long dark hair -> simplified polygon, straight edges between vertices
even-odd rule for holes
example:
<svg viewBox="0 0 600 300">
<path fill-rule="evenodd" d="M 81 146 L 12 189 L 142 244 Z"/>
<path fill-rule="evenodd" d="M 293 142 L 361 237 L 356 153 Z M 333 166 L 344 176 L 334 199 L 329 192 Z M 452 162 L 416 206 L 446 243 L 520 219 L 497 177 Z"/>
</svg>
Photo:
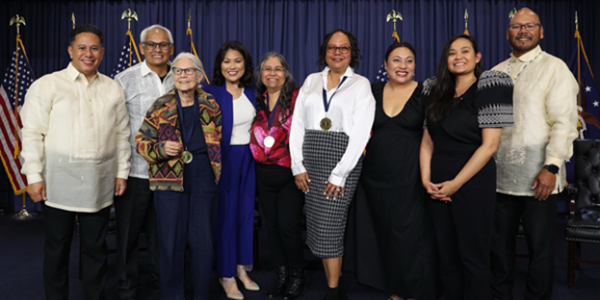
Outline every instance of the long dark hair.
<svg viewBox="0 0 600 300">
<path fill-rule="evenodd" d="M 269 58 L 274 57 L 278 58 L 285 71 L 285 82 L 281 90 L 279 100 L 280 112 L 283 113 L 281 123 L 287 122 L 289 115 L 289 109 L 291 105 L 293 92 L 296 85 L 292 74 L 290 70 L 289 65 L 284 56 L 276 52 L 268 52 L 263 57 L 258 67 L 256 68 L 255 73 L 256 82 L 255 84 L 256 88 L 255 97 L 258 109 L 258 111 L 264 110 L 268 110 L 268 105 L 262 100 L 262 96 L 267 89 L 261 80 L 262 68 L 264 64 Z"/>
<path fill-rule="evenodd" d="M 240 79 L 239 87 L 249 87 L 254 80 L 253 75 L 254 68 L 253 67 L 252 59 L 247 50 L 240 41 L 231 40 L 224 43 L 220 48 L 217 54 L 213 68 L 213 84 L 219 86 L 223 86 L 225 83 L 225 79 L 222 73 L 221 65 L 228 50 L 236 50 L 243 56 L 245 68 L 244 73 Z"/>
<path fill-rule="evenodd" d="M 479 53 L 476 39 L 475 38 L 465 34 L 459 34 L 450 38 L 445 45 L 439 62 L 437 74 L 437 81 L 431 91 L 429 105 L 427 111 L 428 120 L 434 122 L 441 122 L 447 117 L 451 109 L 452 101 L 454 97 L 456 85 L 456 76 L 450 72 L 448 68 L 448 59 L 450 48 L 453 42 L 461 38 L 467 39 L 471 42 L 475 55 Z M 474 74 L 478 79 L 484 70 L 480 62 L 477 63 L 474 72 Z"/>
<path fill-rule="evenodd" d="M 322 43 L 319 48 L 319 56 L 317 61 L 317 65 L 322 69 L 327 66 L 326 59 L 326 52 L 327 46 L 330 40 L 335 33 L 340 32 L 346 35 L 350 41 L 351 51 L 350 49 L 351 56 L 350 67 L 356 70 L 359 65 L 359 61 L 363 58 L 358 47 L 358 41 L 356 37 L 350 32 L 342 29 L 336 29 L 329 32 L 324 38 Z"/>
</svg>

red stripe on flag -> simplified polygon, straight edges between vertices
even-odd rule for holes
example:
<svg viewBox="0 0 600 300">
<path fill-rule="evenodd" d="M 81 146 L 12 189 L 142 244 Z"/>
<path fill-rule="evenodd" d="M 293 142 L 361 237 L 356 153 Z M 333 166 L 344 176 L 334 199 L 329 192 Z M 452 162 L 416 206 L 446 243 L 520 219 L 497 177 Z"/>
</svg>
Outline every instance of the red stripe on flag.
<svg viewBox="0 0 600 300">
<path fill-rule="evenodd" d="M 4 166 L 14 191 L 16 195 L 24 192 L 27 185 L 26 177 L 19 172 L 22 166 L 20 158 L 14 159 L 13 155 L 15 143 L 20 143 L 20 137 L 14 135 L 16 122 L 11 105 L 8 102 L 7 95 L 3 87 L 0 85 L 0 119 L 2 126 L 0 126 L 0 157 Z M 20 132 L 20 129 L 16 132 Z"/>
</svg>

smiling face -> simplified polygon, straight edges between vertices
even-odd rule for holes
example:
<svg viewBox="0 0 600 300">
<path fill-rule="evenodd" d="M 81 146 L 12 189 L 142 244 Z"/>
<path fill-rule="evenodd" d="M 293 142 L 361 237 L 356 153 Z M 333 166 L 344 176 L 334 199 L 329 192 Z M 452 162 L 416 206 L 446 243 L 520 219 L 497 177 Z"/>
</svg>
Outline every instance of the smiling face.
<svg viewBox="0 0 600 300">
<path fill-rule="evenodd" d="M 195 70 L 192 75 L 188 75 L 182 72 L 178 75 L 174 70 L 174 76 L 175 86 L 178 91 L 183 92 L 188 92 L 196 89 L 202 79 L 202 75 L 200 71 Z M 174 69 L 195 69 L 198 67 L 190 59 L 183 57 L 176 62 Z"/>
<path fill-rule="evenodd" d="M 535 25 L 534 29 L 528 30 L 524 25 L 518 30 L 514 30 L 509 27 L 507 30 L 507 38 L 513 49 L 513 54 L 518 57 L 528 52 L 538 46 L 542 38 L 543 40 L 543 27 L 540 25 Z M 530 23 L 540 24 L 540 20 L 536 13 L 527 8 L 523 8 L 517 12 L 510 22 L 510 25 L 514 25 L 518 24 L 523 25 Z"/>
<path fill-rule="evenodd" d="M 151 67 L 166 67 L 170 57 L 173 53 L 174 47 L 170 42 L 167 32 L 159 28 L 155 28 L 146 33 L 145 39 L 139 46 L 142 54 L 143 54 L 147 64 Z M 144 43 L 156 44 L 155 48 L 151 50 L 148 49 Z M 170 44 L 167 49 L 161 49 L 160 44 Z"/>
<path fill-rule="evenodd" d="M 352 49 L 347 53 L 341 53 L 341 49 L 336 49 L 334 53 L 330 53 L 329 51 L 326 51 L 325 59 L 326 63 L 329 67 L 333 71 L 342 73 L 345 72 L 351 61 L 351 57 Z M 343 47 L 351 47 L 351 44 L 349 39 L 344 33 L 340 32 L 335 32 L 332 36 L 326 46 Z"/>
<path fill-rule="evenodd" d="M 69 55 L 72 60 L 72 64 L 76 70 L 85 75 L 88 81 L 97 73 L 97 69 L 103 58 L 104 49 L 100 43 L 100 39 L 96 34 L 89 32 L 83 32 L 76 35 L 74 40 L 68 48 Z"/>
<path fill-rule="evenodd" d="M 387 60 L 384 64 L 389 77 L 390 82 L 392 82 L 400 84 L 404 84 L 412 81 L 414 75 L 415 67 L 415 59 L 414 55 L 411 50 L 405 47 L 398 47 L 391 52 Z"/>
<path fill-rule="evenodd" d="M 226 82 L 237 85 L 244 74 L 245 70 L 245 64 L 244 59 L 241 53 L 237 50 L 229 49 L 226 53 L 223 60 L 221 64 L 221 72 L 224 77 Z"/>
<path fill-rule="evenodd" d="M 264 62 L 261 72 L 261 81 L 266 87 L 269 92 L 279 91 L 283 86 L 285 82 L 285 70 L 280 61 L 277 57 L 273 56 Z"/>
<path fill-rule="evenodd" d="M 463 38 L 459 38 L 451 44 L 449 51 L 447 59 L 448 67 L 449 71 L 456 76 L 462 75 L 473 74 L 477 64 L 481 58 L 481 54 L 474 51 L 472 43 L 467 39 Z"/>
</svg>

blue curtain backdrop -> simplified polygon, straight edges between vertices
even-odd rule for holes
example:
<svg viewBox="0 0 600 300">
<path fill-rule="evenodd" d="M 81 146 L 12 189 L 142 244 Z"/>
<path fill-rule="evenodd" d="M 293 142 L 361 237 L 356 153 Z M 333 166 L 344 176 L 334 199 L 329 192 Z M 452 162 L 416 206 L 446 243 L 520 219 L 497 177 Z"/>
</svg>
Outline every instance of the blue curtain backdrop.
<svg viewBox="0 0 600 300">
<path fill-rule="evenodd" d="M 469 33 L 479 40 L 485 68 L 489 68 L 508 57 L 511 48 L 505 38 L 509 10 L 529 6 L 540 14 L 545 31 L 541 46 L 546 51 L 568 61 L 576 46 L 574 37 L 575 27 L 574 20 L 575 10 L 579 12 L 580 31 L 592 64 L 592 70 L 600 74 L 600 59 L 594 55 L 600 51 L 600 41 L 594 37 L 600 36 L 600 22 L 594 22 L 593 15 L 600 13 L 600 0 L 519 1 L 495 0 L 407 0 L 403 1 L 333 0 L 322 1 L 308 0 L 281 0 L 157 1 L 26 1 L 21 0 L 0 3 L 0 72 L 5 71 L 15 47 L 15 28 L 9 26 L 9 19 L 16 14 L 26 17 L 27 26 L 21 28 L 21 35 L 35 73 L 38 77 L 61 68 L 67 59 L 68 35 L 71 29 L 71 12 L 75 13 L 77 24 L 90 23 L 99 26 L 106 35 L 104 60 L 100 66 L 101 73 L 109 74 L 115 64 L 127 31 L 127 21 L 121 19 L 121 13 L 128 8 L 138 12 L 139 22 L 132 21 L 132 31 L 138 43 L 140 30 L 157 22 L 171 29 L 175 39 L 176 53 L 185 49 L 188 9 L 192 11 L 192 26 L 196 48 L 211 80 L 214 58 L 220 45 L 230 39 L 239 40 L 248 48 L 256 63 L 264 53 L 274 50 L 286 56 L 299 85 L 309 73 L 319 71 L 316 64 L 318 46 L 326 32 L 336 28 L 344 28 L 354 33 L 358 39 L 363 58 L 358 72 L 372 80 L 381 64 L 386 47 L 390 44 L 393 25 L 385 22 L 386 14 L 394 8 L 402 13 L 404 21 L 398 23 L 398 30 L 401 40 L 411 42 L 418 52 L 416 78 L 421 81 L 434 74 L 444 42 L 451 36 L 464 30 L 464 10 L 469 9 Z"/>
<path fill-rule="evenodd" d="M 469 33 L 479 41 L 485 69 L 490 68 L 510 55 L 510 46 L 506 40 L 506 30 L 509 11 L 514 8 L 530 7 L 539 14 L 545 31 L 541 46 L 546 51 L 568 62 L 576 47 L 575 32 L 575 10 L 579 13 L 580 30 L 594 73 L 600 75 L 600 39 L 600 22 L 594 22 L 594 15 L 600 14 L 600 0 L 517 1 L 499 0 L 407 0 L 403 1 L 369 0 L 221 0 L 189 1 L 181 0 L 111 1 L 107 0 L 89 1 L 33 1 L 21 0 L 0 2 L 0 74 L 4 74 L 15 49 L 16 29 L 9 26 L 9 21 L 16 13 L 26 18 L 27 25 L 21 28 L 21 35 L 35 75 L 39 77 L 62 68 L 68 59 L 68 35 L 72 27 L 71 13 L 75 14 L 76 24 L 91 23 L 101 28 L 105 35 L 105 55 L 99 71 L 108 75 L 115 65 L 125 39 L 127 20 L 121 20 L 122 11 L 130 8 L 138 13 L 139 21 L 132 21 L 131 29 L 138 44 L 140 30 L 156 22 L 170 28 L 174 36 L 176 53 L 185 49 L 188 10 L 191 10 L 195 45 L 210 80 L 217 50 L 223 42 L 233 39 L 241 41 L 249 50 L 256 64 L 263 54 L 269 51 L 281 52 L 288 60 L 299 86 L 307 75 L 319 71 L 316 65 L 318 47 L 324 35 L 332 29 L 341 28 L 351 31 L 356 35 L 363 58 L 357 72 L 373 81 L 383 61 L 385 50 L 392 40 L 393 25 L 385 20 L 388 13 L 393 9 L 401 12 L 404 20 L 398 23 L 398 32 L 402 41 L 411 42 L 417 51 L 416 80 L 422 80 L 434 75 L 443 45 L 449 37 L 464 30 L 464 11 L 469 10 Z M 0 171 L 0 181 L 7 181 Z"/>
</svg>

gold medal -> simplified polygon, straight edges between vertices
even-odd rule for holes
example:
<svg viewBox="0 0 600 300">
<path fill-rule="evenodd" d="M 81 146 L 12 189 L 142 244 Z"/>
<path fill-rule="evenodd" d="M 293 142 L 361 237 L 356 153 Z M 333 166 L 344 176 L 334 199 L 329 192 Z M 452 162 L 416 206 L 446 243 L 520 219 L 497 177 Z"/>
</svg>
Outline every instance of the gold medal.
<svg viewBox="0 0 600 300">
<path fill-rule="evenodd" d="M 183 160 L 185 164 L 189 164 L 193 159 L 193 157 L 192 153 L 186 150 L 186 151 L 183 152 L 182 157 Z"/>
<path fill-rule="evenodd" d="M 331 121 L 327 116 L 320 121 L 320 125 L 321 129 L 325 130 L 329 130 L 332 126 L 332 122 Z"/>
<path fill-rule="evenodd" d="M 274 145 L 275 141 L 275 140 L 272 136 L 268 135 L 263 141 L 264 146 L 268 148 L 270 148 Z"/>
</svg>

